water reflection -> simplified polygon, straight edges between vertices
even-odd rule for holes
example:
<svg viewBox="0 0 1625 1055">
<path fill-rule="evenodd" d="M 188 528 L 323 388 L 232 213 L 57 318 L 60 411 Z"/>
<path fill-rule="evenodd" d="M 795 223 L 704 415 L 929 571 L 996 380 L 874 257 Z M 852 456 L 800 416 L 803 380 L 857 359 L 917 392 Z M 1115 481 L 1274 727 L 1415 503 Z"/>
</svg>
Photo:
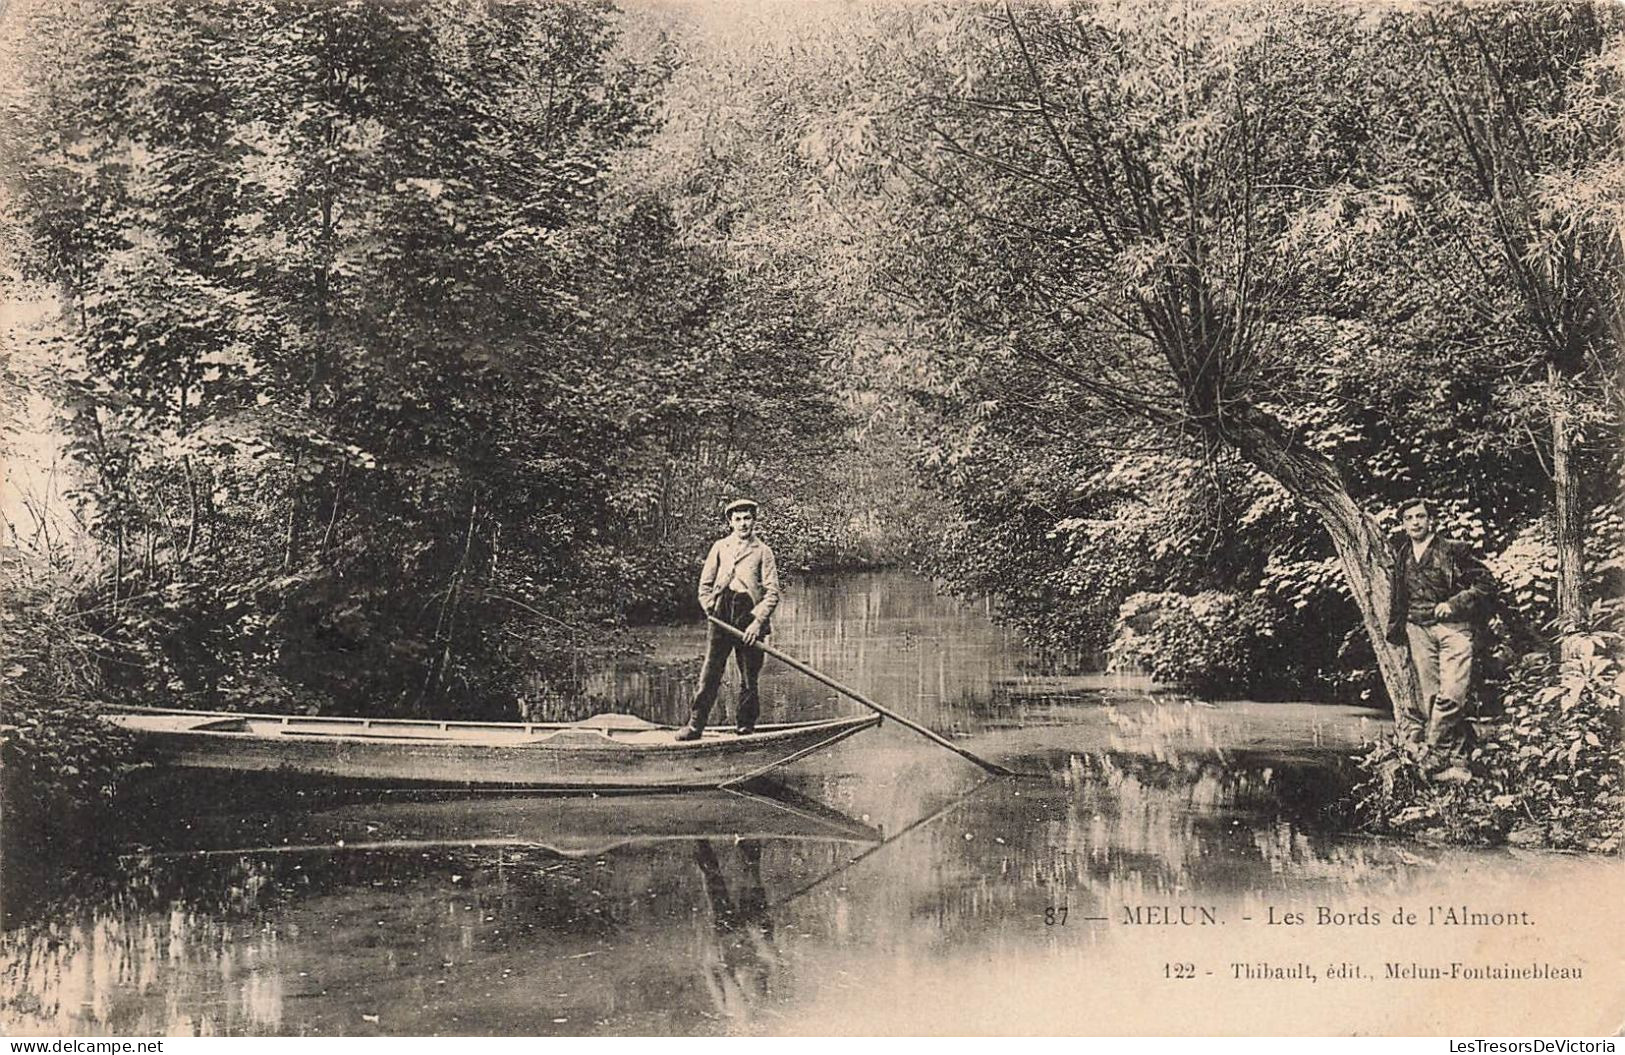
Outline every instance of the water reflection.
<svg viewBox="0 0 1625 1055">
<path fill-rule="evenodd" d="M 699 941 L 700 957 L 715 1013 L 723 1019 L 746 1024 L 771 991 L 779 959 L 774 943 L 774 927 L 761 874 L 762 844 L 759 840 L 742 840 L 736 845 L 740 864 L 738 881 L 732 892 L 712 843 L 704 841 L 695 842 L 694 860 L 702 875 L 710 909 L 710 932 Z"/>
<path fill-rule="evenodd" d="M 765 914 L 765 878 L 834 864 L 833 843 L 743 842 L 748 851 L 699 840 L 618 850 L 594 859 L 507 848 L 401 852 L 212 855 L 131 860 L 127 889 L 88 890 L 55 904 L 50 918 L 12 929 L 4 938 L 5 1021 L 8 1032 L 154 1034 L 581 1032 L 656 1016 L 684 1032 L 714 1031 L 705 1021 L 736 1017 L 765 992 L 772 927 Z"/>
<path fill-rule="evenodd" d="M 937 685 L 969 747 L 1031 776 L 988 781 L 978 769 L 890 724 L 791 767 L 773 794 L 594 797 L 355 794 L 301 797 L 240 781 L 156 796 L 146 818 L 131 816 L 127 852 L 113 866 L 64 875 L 25 900 L 8 897 L 0 948 L 0 1028 L 11 1034 L 672 1034 L 886 1032 L 1256 1032 L 1436 1032 L 1450 1027 L 1426 991 L 1371 981 L 1328 1000 L 1164 982 L 1163 961 L 1177 957 L 1221 969 L 1235 959 L 1323 960 L 1341 954 L 1340 938 L 1254 924 L 1273 912 L 1462 901 L 1514 903 L 1537 913 L 1620 882 L 1620 862 L 1421 847 L 1338 835 L 1336 816 L 1347 752 L 1370 733 L 1369 715 L 1310 705 L 1206 704 L 1116 681 L 1033 674 L 984 622 L 951 663 L 952 643 L 925 639 L 925 617 L 889 588 L 865 599 L 800 593 L 825 622 L 792 649 L 890 701 L 907 685 Z M 1542 990 L 1539 997 L 1475 989 L 1475 1032 L 1596 1032 L 1589 1018 L 1518 1019 L 1518 1008 L 1578 1016 L 1584 991 Z M 1625 912 L 1610 901 L 1594 909 L 1596 927 L 1541 930 L 1541 956 L 1587 963 L 1601 986 L 1620 982 L 1615 944 Z M 1512 936 L 1438 932 L 1401 938 L 1383 931 L 1347 956 L 1508 957 Z M 1228 925 L 1154 933 L 1123 918 L 1130 907 L 1201 905 Z M 890 671 L 885 655 L 940 657 Z M 8 857 L 5 882 L 30 873 Z M 976 616 L 951 605 L 948 621 Z"/>
<path fill-rule="evenodd" d="M 1102 755 L 1057 757 L 1047 779 L 997 780 L 902 760 L 894 772 L 808 774 L 801 790 L 826 794 L 863 813 L 885 840 L 780 836 L 647 838 L 581 852 L 487 841 L 144 852 L 125 858 L 118 873 L 76 878 L 33 919 L 14 923 L 0 939 L 6 1031 L 17 1034 L 747 1033 L 858 1028 L 877 1001 L 905 1013 L 923 974 L 995 960 L 1003 970 L 1087 979 L 1149 970 L 1139 961 L 1154 943 L 1119 924 L 1123 906 L 1199 902 L 1234 917 L 1275 907 L 1414 899 L 1440 876 L 1481 893 L 1529 872 L 1516 856 L 1423 849 L 1322 835 L 1261 795 L 1282 778 L 1253 772 L 1246 787 L 1224 785 L 1205 767 Z M 413 803 L 365 803 L 317 811 L 290 826 L 307 831 L 348 830 L 366 822 L 405 835 Z M 1062 906 L 1072 915 L 1068 930 L 1044 926 L 1045 913 Z M 456 803 L 426 803 L 428 829 Z M 640 797 L 615 803 L 623 811 L 654 807 Z"/>
</svg>

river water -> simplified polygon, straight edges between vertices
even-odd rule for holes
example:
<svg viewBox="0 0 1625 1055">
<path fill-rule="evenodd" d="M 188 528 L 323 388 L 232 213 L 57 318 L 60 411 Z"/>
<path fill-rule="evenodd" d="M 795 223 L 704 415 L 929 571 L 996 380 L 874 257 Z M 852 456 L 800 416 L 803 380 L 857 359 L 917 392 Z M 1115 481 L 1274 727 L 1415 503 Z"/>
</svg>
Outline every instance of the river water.
<svg viewBox="0 0 1625 1055">
<path fill-rule="evenodd" d="M 12 1035 L 321 1035 L 1001 1033 L 1598 1033 L 1615 1029 L 1624 993 L 1620 862 L 1559 855 L 1435 848 L 1338 834 L 1349 755 L 1383 729 L 1381 714 L 1333 706 L 1200 701 L 1113 676 L 1057 673 L 1032 658 L 976 604 L 943 598 L 914 576 L 880 572 L 798 582 L 778 617 L 774 644 L 1023 775 L 998 779 L 891 723 L 796 764 L 776 786 L 741 794 L 564 796 L 278 787 L 242 780 L 187 780 L 133 811 L 126 851 L 109 867 L 46 878 L 13 859 L 0 941 L 0 1028 Z M 589 692 L 652 719 L 681 718 L 704 636 L 692 625 L 650 633 L 647 658 L 598 673 Z M 763 677 L 764 721 L 852 713 L 853 705 L 770 660 Z M 1531 967 L 1527 979 L 1426 977 L 1485 967 Z"/>
</svg>

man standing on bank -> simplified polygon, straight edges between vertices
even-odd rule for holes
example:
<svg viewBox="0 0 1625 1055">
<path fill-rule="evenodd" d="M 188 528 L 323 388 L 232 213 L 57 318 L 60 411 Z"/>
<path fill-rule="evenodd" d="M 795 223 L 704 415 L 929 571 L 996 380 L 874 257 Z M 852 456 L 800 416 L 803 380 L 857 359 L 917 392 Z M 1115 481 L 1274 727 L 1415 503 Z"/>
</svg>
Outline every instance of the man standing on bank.
<svg viewBox="0 0 1625 1055">
<path fill-rule="evenodd" d="M 726 506 L 725 515 L 732 532 L 712 545 L 702 570 L 698 596 L 703 611 L 743 631 L 743 642 L 711 623 L 700 686 L 693 699 L 689 723 L 675 735 L 678 741 L 699 739 L 716 698 L 730 653 L 735 656 L 740 675 L 740 689 L 736 707 L 736 733 L 741 736 L 753 733 L 759 711 L 758 678 L 765 654 L 753 646 L 771 633 L 770 618 L 780 599 L 780 585 L 773 551 L 755 535 L 758 504 L 748 499 L 737 499 Z"/>
<path fill-rule="evenodd" d="M 1431 503 L 1419 498 L 1400 507 L 1403 536 L 1395 540 L 1395 567 L 1387 637 L 1394 645 L 1408 644 L 1424 702 L 1422 716 L 1399 716 L 1401 738 L 1415 745 L 1422 735 L 1421 722 L 1426 721 L 1425 740 L 1426 749 L 1446 764 L 1434 776 L 1435 781 L 1464 782 L 1472 778 L 1465 765 L 1470 747 L 1470 731 L 1465 719 L 1465 706 L 1472 681 L 1476 627 L 1490 593 L 1490 573 L 1465 543 L 1440 537 L 1435 533 Z"/>
</svg>

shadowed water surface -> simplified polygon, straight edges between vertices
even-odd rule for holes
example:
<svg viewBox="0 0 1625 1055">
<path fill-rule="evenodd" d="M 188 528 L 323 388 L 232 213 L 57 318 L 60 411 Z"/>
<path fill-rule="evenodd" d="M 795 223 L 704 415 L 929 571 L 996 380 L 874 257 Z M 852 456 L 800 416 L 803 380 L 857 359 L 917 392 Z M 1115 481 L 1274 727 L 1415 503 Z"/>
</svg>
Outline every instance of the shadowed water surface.
<svg viewBox="0 0 1625 1055">
<path fill-rule="evenodd" d="M 928 584 L 900 575 L 874 575 L 802 584 L 787 602 L 774 643 L 1028 776 L 999 780 L 890 724 L 797 765 L 777 788 L 750 795 L 579 796 L 469 795 L 314 789 L 296 796 L 246 782 L 191 782 L 131 816 L 127 850 L 114 865 L 43 880 L 10 860 L 0 958 L 0 1027 L 13 1034 L 655 1034 L 928 1032 L 1421 1033 L 1598 1033 L 1625 995 L 1616 944 L 1621 922 L 1618 861 L 1507 852 L 1443 850 L 1336 835 L 1334 806 L 1350 749 L 1380 729 L 1379 714 L 1304 704 L 1204 703 L 1117 679 L 1044 673 L 977 606 L 935 598 Z M 678 718 L 690 690 L 701 634 L 690 627 L 656 635 L 658 665 L 626 665 L 599 676 L 593 688 L 652 718 Z M 1424 983 L 1387 977 L 1389 963 L 1524 963 L 1536 960 L 1582 967 L 1586 981 Z M 765 719 L 846 712 L 849 706 L 769 663 Z M 1393 913 L 1461 906 L 1532 916 L 1518 927 L 1395 926 Z M 1315 977 L 1250 982 L 1237 971 L 1246 964 L 1304 965 Z M 1585 927 L 1565 918 L 1584 905 Z"/>
</svg>

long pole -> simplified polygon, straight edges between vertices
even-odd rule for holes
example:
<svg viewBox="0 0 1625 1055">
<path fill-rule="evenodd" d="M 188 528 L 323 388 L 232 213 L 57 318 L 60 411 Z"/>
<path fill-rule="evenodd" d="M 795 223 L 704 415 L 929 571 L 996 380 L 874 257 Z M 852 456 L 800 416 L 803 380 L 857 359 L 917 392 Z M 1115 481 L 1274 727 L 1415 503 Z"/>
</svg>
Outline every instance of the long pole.
<svg viewBox="0 0 1625 1055">
<path fill-rule="evenodd" d="M 752 646 L 773 657 L 870 709 L 910 729 L 979 766 L 986 771 L 998 775 L 1014 775 L 1010 770 L 981 758 L 968 750 L 960 747 L 928 728 L 913 721 L 870 699 L 853 689 L 842 684 L 795 658 L 759 641 Z M 708 613 L 706 619 L 741 641 L 745 638 L 739 629 Z"/>
</svg>

